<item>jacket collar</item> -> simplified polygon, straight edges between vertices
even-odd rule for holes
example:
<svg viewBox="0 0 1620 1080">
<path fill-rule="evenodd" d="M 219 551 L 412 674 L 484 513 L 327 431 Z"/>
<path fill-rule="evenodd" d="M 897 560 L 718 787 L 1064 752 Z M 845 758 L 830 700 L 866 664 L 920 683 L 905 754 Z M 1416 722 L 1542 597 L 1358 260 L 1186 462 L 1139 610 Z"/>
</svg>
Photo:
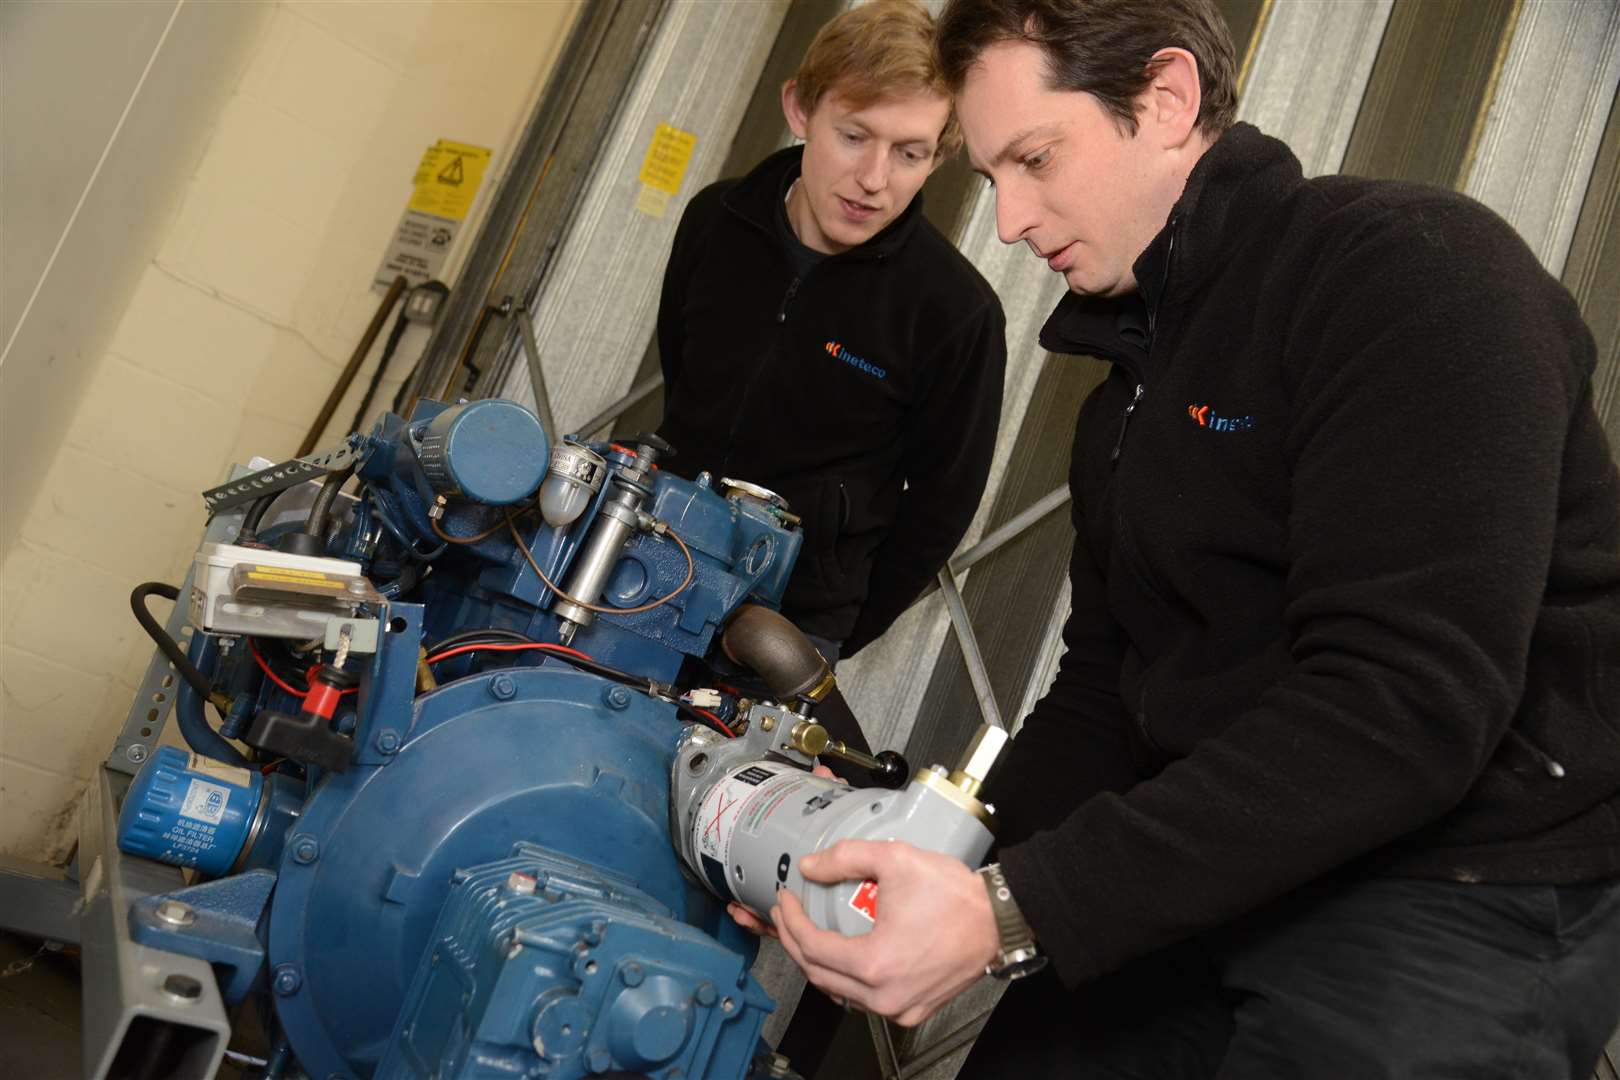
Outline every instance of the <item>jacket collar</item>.
<svg viewBox="0 0 1620 1080">
<path fill-rule="evenodd" d="M 1302 167 L 1286 145 L 1241 122 L 1224 134 L 1197 162 L 1164 227 L 1132 265 L 1139 292 L 1113 299 L 1064 294 L 1040 333 L 1041 346 L 1052 352 L 1093 354 L 1142 366 L 1147 350 L 1134 347 L 1129 330 L 1138 321 L 1129 312 L 1145 310 L 1149 331 L 1167 302 L 1187 299 L 1230 260 L 1230 250 L 1241 232 L 1271 214 L 1277 204 L 1303 182 Z"/>
<path fill-rule="evenodd" d="M 724 205 L 743 219 L 775 237 L 774 217 L 790 178 L 799 174 L 802 167 L 803 145 L 798 145 L 773 153 L 740 180 L 724 197 Z M 883 257 L 899 249 L 911 235 L 921 217 L 922 195 L 920 191 L 901 214 L 880 232 L 859 246 L 829 258 L 858 257 Z"/>
</svg>

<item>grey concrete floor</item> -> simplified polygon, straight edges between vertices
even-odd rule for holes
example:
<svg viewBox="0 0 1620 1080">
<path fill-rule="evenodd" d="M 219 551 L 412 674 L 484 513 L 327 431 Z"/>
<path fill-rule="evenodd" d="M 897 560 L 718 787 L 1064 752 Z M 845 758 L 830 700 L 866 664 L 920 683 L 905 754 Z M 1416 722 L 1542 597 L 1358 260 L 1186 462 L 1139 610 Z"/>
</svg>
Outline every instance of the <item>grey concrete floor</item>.
<svg viewBox="0 0 1620 1080">
<path fill-rule="evenodd" d="M 73 1080 L 81 1075 L 80 1018 L 80 983 L 76 949 L 42 950 L 39 941 L 0 932 L 0 1076 L 12 1080 Z"/>
</svg>

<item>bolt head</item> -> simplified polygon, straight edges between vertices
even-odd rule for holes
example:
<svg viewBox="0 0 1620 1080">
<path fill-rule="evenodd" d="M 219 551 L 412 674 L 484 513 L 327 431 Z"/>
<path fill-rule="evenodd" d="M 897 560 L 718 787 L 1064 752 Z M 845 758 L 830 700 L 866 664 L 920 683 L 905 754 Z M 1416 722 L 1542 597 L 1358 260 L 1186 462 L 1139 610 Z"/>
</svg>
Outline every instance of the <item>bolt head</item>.
<svg viewBox="0 0 1620 1080">
<path fill-rule="evenodd" d="M 148 749 L 145 745 L 139 744 L 132 744 L 126 748 L 126 758 L 131 762 L 137 764 L 144 762 L 148 756 Z"/>
<path fill-rule="evenodd" d="M 590 1052 L 588 1060 L 588 1066 L 591 1072 L 599 1074 L 607 1072 L 612 1067 L 612 1056 L 605 1048 L 598 1047 Z"/>
<path fill-rule="evenodd" d="M 174 899 L 166 899 L 158 904 L 155 910 L 157 917 L 163 922 L 175 927 L 186 926 L 195 922 L 195 912 L 188 904 Z"/>
<path fill-rule="evenodd" d="M 375 744 L 378 751 L 384 754 L 393 754 L 400 748 L 400 738 L 397 732 L 391 729 L 383 729 L 376 735 Z"/>
<path fill-rule="evenodd" d="M 315 837 L 308 834 L 301 834 L 293 838 L 291 848 L 294 861 L 305 865 L 315 862 L 319 856 L 319 844 Z"/>
<path fill-rule="evenodd" d="M 632 701 L 630 691 L 622 686 L 609 686 L 604 693 L 604 702 L 610 708 L 616 710 L 622 710 L 628 707 Z"/>
<path fill-rule="evenodd" d="M 515 695 L 516 691 L 515 681 L 508 675 L 501 674 L 493 676 L 489 681 L 488 688 L 492 696 L 499 700 L 509 700 Z"/>
<path fill-rule="evenodd" d="M 622 966 L 620 970 L 620 978 L 626 986 L 633 987 L 641 985 L 644 980 L 645 972 L 639 963 L 631 962 Z"/>
<path fill-rule="evenodd" d="M 710 981 L 703 981 L 696 988 L 695 997 L 699 1005 L 707 1007 L 713 1005 L 717 999 L 717 992 L 715 987 Z"/>
<path fill-rule="evenodd" d="M 297 993 L 301 989 L 302 980 L 301 975 L 296 966 L 291 964 L 283 964 L 276 968 L 273 979 L 273 986 L 276 993 L 281 996 L 290 996 Z"/>
</svg>

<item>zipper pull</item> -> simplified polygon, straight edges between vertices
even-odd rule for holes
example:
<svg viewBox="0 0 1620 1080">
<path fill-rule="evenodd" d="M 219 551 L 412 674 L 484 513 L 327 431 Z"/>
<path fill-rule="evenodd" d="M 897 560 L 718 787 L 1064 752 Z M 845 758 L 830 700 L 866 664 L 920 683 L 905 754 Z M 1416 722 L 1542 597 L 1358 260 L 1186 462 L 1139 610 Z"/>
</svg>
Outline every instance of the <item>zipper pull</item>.
<svg viewBox="0 0 1620 1080">
<path fill-rule="evenodd" d="M 1132 400 L 1124 409 L 1118 436 L 1115 444 L 1110 455 L 1110 462 L 1116 462 L 1121 455 L 1123 443 L 1130 419 L 1145 389 L 1144 385 L 1139 383 L 1135 387 L 1134 394 Z"/>
<path fill-rule="evenodd" d="M 796 276 L 791 282 L 781 304 L 776 320 L 779 324 L 785 322 L 788 307 L 795 295 L 800 283 L 800 279 Z"/>
</svg>

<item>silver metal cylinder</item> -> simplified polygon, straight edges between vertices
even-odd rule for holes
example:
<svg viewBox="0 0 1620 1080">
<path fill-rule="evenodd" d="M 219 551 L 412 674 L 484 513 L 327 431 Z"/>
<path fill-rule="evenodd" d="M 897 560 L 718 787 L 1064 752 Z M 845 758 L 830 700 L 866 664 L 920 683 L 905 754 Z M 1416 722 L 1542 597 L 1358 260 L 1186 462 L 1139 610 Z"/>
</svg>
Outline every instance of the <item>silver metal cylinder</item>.
<svg viewBox="0 0 1620 1080">
<path fill-rule="evenodd" d="M 602 507 L 581 550 L 575 559 L 565 589 L 569 596 L 584 603 L 595 604 L 600 598 L 607 581 L 627 542 L 637 531 L 636 512 L 644 498 L 641 490 L 620 483 Z M 594 621 L 595 613 L 577 603 L 560 599 L 553 610 L 561 619 L 586 627 Z"/>
<path fill-rule="evenodd" d="M 938 767 L 921 775 L 902 791 L 859 789 L 814 775 L 786 762 L 759 760 L 726 769 L 706 788 L 682 838 L 685 858 L 716 893 L 763 915 L 770 910 L 779 889 L 787 888 L 801 899 L 810 918 L 819 926 L 852 936 L 867 933 L 874 927 L 878 900 L 876 882 L 848 881 L 829 886 L 806 881 L 798 868 L 801 858 L 846 839 L 902 841 L 956 858 L 972 868 L 981 864 L 993 841 L 985 808 L 953 786 Z"/>
</svg>

